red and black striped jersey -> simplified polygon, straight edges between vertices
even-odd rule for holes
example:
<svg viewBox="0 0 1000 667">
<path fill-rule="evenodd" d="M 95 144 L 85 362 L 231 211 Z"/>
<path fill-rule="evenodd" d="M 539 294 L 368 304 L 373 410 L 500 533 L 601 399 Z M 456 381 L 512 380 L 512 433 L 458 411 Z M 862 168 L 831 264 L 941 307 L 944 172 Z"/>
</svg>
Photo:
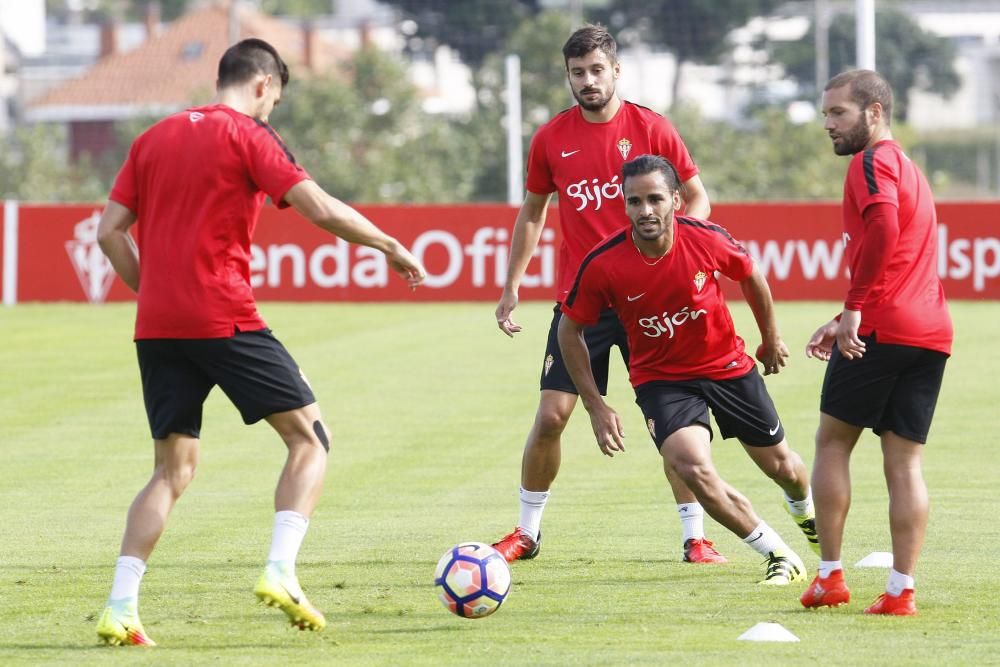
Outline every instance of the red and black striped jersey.
<svg viewBox="0 0 1000 667">
<path fill-rule="evenodd" d="M 137 237 L 140 254 L 140 273 L 135 338 L 216 338 L 233 336 L 236 330 L 256 330 L 266 327 L 256 308 L 250 282 L 251 238 L 266 196 L 283 207 L 283 198 L 291 187 L 309 177 L 268 123 L 259 121 L 222 104 L 187 109 L 159 121 L 134 141 L 109 197 L 137 214 Z"/>
<path fill-rule="evenodd" d="M 597 245 L 585 258 L 562 308 L 564 314 L 579 323 L 594 324 L 608 303 L 615 310 L 627 333 L 630 356 L 630 382 L 636 387 L 647 382 L 659 380 L 675 381 L 702 378 L 720 380 L 743 376 L 753 368 L 755 362 L 746 354 L 744 342 L 737 334 L 715 272 L 737 281 L 745 279 L 752 273 L 754 264 L 746 249 L 722 227 L 711 222 L 683 216 L 675 216 L 673 245 L 667 254 L 657 259 L 643 256 L 633 241 L 630 227 L 620 230 Z"/>
<path fill-rule="evenodd" d="M 952 323 L 937 269 L 937 242 L 938 230 L 934 203 L 929 184 L 921 171 L 906 155 L 898 143 L 892 140 L 884 140 L 853 157 L 845 179 L 842 213 L 846 253 L 852 276 L 859 275 L 860 252 L 866 229 L 864 214 L 866 208 L 876 203 L 885 203 L 898 208 L 899 237 L 883 273 L 875 280 L 863 301 L 860 333 L 866 336 L 875 333 L 880 342 L 914 346 L 950 354 L 953 335 Z"/>
</svg>

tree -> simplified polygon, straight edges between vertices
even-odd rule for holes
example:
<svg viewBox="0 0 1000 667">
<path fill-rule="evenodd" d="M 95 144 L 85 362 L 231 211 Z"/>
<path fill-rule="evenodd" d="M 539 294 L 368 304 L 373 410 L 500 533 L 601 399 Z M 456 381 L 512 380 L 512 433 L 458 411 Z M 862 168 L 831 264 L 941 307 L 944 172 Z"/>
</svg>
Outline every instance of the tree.
<svg viewBox="0 0 1000 667">
<path fill-rule="evenodd" d="M 633 40 L 664 48 L 676 57 L 677 67 L 672 88 L 671 105 L 677 102 L 682 66 L 687 62 L 714 63 L 729 52 L 731 45 L 726 38 L 734 28 L 744 25 L 750 18 L 767 15 L 784 0 L 670 0 L 613 0 L 608 9 L 594 14 L 597 18 L 607 23 L 611 29 L 631 39 L 620 39 L 624 46 Z"/>
<path fill-rule="evenodd" d="M 910 91 L 917 89 L 929 91 L 948 97 L 958 90 L 961 80 L 953 65 L 956 55 L 955 47 L 949 40 L 926 32 L 908 15 L 895 9 L 878 10 L 876 17 L 876 67 L 893 87 L 895 98 L 894 116 L 904 122 L 908 116 Z M 793 43 L 771 43 L 769 47 L 773 60 L 784 65 L 788 74 L 798 81 L 803 90 L 817 90 L 826 82 L 815 82 L 814 24 L 803 39 Z M 841 13 L 834 17 L 829 26 L 829 39 L 830 73 L 838 73 L 855 67 L 856 41 L 854 15 Z"/>
<path fill-rule="evenodd" d="M 397 7 L 406 18 L 415 22 L 416 30 L 411 36 L 410 51 L 432 51 L 438 44 L 445 44 L 456 50 L 464 62 L 474 69 L 480 67 L 489 54 L 497 52 L 523 20 L 540 12 L 539 0 L 463 0 L 459 2 L 442 2 L 438 0 L 387 0 L 387 4 Z M 423 40 L 427 40 L 430 44 L 422 45 Z"/>
<path fill-rule="evenodd" d="M 65 127 L 45 124 L 16 127 L 13 133 L 5 138 L 5 150 L 0 152 L 0 199 L 8 198 L 42 202 L 97 202 L 106 197 L 108 191 L 106 183 L 87 160 L 71 165 L 65 156 L 67 142 Z"/>
</svg>

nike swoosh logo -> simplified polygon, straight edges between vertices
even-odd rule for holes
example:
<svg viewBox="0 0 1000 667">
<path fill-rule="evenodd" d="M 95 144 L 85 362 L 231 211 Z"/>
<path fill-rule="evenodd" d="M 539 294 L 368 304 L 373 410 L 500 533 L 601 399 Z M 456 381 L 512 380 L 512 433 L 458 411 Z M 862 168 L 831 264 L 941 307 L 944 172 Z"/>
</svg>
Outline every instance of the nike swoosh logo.
<svg viewBox="0 0 1000 667">
<path fill-rule="evenodd" d="M 561 157 L 565 158 L 573 155 L 577 153 L 583 149 L 576 149 L 578 150 L 568 151 L 562 151 L 561 153 Z"/>
<path fill-rule="evenodd" d="M 780 419 L 777 424 L 773 427 L 775 428 L 769 430 L 769 435 L 773 435 L 777 432 L 780 427 Z"/>
<path fill-rule="evenodd" d="M 758 535 L 751 539 L 748 543 L 751 543 L 756 541 L 762 537 L 764 533 L 760 532 L 759 531 Z"/>
<path fill-rule="evenodd" d="M 295 604 L 300 604 L 300 599 L 289 591 L 283 584 L 279 584 L 293 602 Z"/>
<path fill-rule="evenodd" d="M 627 301 L 630 302 L 634 301 L 640 298 L 645 295 L 645 292 L 635 296 L 627 296 Z"/>
</svg>

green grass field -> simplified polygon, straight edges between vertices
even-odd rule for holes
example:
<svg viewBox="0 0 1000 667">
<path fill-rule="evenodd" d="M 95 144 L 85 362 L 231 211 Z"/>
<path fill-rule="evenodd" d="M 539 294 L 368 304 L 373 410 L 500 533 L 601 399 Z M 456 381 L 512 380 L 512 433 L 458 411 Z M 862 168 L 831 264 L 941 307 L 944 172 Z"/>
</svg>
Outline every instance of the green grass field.
<svg viewBox="0 0 1000 667">
<path fill-rule="evenodd" d="M 268 549 L 273 489 L 285 453 L 267 425 L 246 428 L 220 392 L 213 392 L 206 407 L 201 466 L 151 561 L 142 589 L 141 618 L 159 647 L 114 649 L 98 646 L 93 628 L 109 588 L 127 504 L 148 477 L 152 460 L 131 339 L 134 306 L 21 305 L 0 313 L 0 664 L 113 664 L 567 665 L 571 664 L 834 665 L 894 664 L 977 665 L 1000 662 L 1000 587 L 994 570 L 998 545 L 998 395 L 1000 304 L 953 303 L 957 339 L 926 455 L 926 474 L 932 498 L 931 525 L 917 576 L 918 618 L 866 618 L 860 612 L 883 588 L 887 571 L 849 567 L 871 551 L 888 550 L 887 505 L 877 440 L 867 433 L 853 458 L 854 498 L 844 559 L 855 600 L 845 608 L 806 613 L 796 600 L 804 585 L 775 590 L 754 585 L 763 571 L 759 556 L 711 521 L 708 534 L 731 563 L 702 568 L 680 562 L 680 523 L 619 359 L 615 360 L 609 400 L 626 418 L 628 452 L 612 460 L 601 457 L 581 409 L 563 439 L 563 467 L 545 514 L 543 551 L 537 560 L 515 563 L 512 594 L 500 611 L 485 620 L 464 620 L 447 613 L 435 598 L 431 577 L 439 555 L 459 540 L 493 541 L 516 523 L 520 456 L 537 400 L 537 381 L 550 304 L 523 304 L 515 314 L 526 330 L 513 342 L 496 330 L 491 303 L 442 305 L 262 305 L 262 312 L 310 378 L 335 436 L 325 497 L 314 517 L 299 561 L 301 583 L 330 621 L 323 634 L 300 633 L 285 626 L 283 614 L 257 605 L 250 591 Z M 805 359 L 802 349 L 810 332 L 838 309 L 835 304 L 779 304 L 779 317 L 794 357 L 788 370 L 767 380 L 793 446 L 811 464 L 822 363 Z M 780 491 L 753 466 L 736 442 L 715 441 L 717 467 L 799 551 L 812 571 L 817 561 L 782 509 Z M 736 637 L 760 620 L 782 623 L 802 643 L 750 643 Z M 757 337 L 746 306 L 735 303 L 738 327 L 753 347 Z"/>
</svg>

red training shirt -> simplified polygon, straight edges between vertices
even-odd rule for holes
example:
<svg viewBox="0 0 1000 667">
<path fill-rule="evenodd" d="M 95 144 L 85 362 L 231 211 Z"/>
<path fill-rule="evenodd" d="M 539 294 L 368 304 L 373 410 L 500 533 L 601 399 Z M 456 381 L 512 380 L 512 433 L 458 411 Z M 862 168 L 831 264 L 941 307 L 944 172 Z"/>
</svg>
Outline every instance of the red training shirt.
<svg viewBox="0 0 1000 667">
<path fill-rule="evenodd" d="M 168 338 L 218 338 L 234 336 L 235 331 L 259 330 L 266 326 L 256 307 L 251 288 L 249 270 L 251 238 L 266 196 L 284 207 L 283 197 L 294 184 L 309 178 L 268 123 L 258 121 L 223 104 L 188 109 L 161 120 L 136 139 L 112 189 L 109 198 L 136 213 L 140 272 L 135 339 Z"/>
<path fill-rule="evenodd" d="M 557 277 L 557 302 L 566 298 L 583 257 L 601 240 L 619 228 L 625 219 L 621 180 L 621 168 L 624 162 L 644 154 L 660 155 L 673 162 L 682 183 L 699 173 L 698 169 L 675 128 L 665 117 L 639 105 L 624 101 L 615 117 L 605 123 L 592 123 L 585 120 L 578 105 L 563 111 L 538 129 L 532 140 L 528 157 L 526 190 L 541 195 L 557 192 L 562 236 Z"/>
<path fill-rule="evenodd" d="M 602 310 L 610 303 L 624 326 L 628 338 L 630 383 L 635 387 L 656 380 L 677 381 L 704 378 L 719 380 L 739 377 L 749 372 L 756 362 L 746 354 L 744 341 L 738 336 L 716 275 L 716 271 L 736 281 L 744 280 L 752 273 L 754 264 L 746 249 L 729 235 L 725 229 L 711 222 L 683 216 L 675 216 L 673 246 L 667 254 L 656 260 L 641 255 L 632 238 L 630 226 L 604 239 L 584 260 L 573 286 L 562 307 L 563 313 L 578 323 L 589 325 L 596 323 Z"/>
<path fill-rule="evenodd" d="M 864 220 L 865 210 L 874 204 L 888 204 L 898 209 L 898 238 L 883 273 L 874 280 L 867 294 L 859 295 L 853 289 L 849 307 L 861 301 L 861 322 L 859 333 L 866 336 L 875 333 L 880 342 L 920 347 L 950 354 L 953 335 L 952 323 L 941 282 L 937 273 L 937 228 L 936 213 L 930 187 L 921 171 L 906 155 L 898 143 L 892 140 L 885 140 L 854 156 L 849 166 L 844 186 L 843 211 L 844 238 L 853 284 L 856 277 L 865 273 L 860 266 L 867 225 Z"/>
</svg>

